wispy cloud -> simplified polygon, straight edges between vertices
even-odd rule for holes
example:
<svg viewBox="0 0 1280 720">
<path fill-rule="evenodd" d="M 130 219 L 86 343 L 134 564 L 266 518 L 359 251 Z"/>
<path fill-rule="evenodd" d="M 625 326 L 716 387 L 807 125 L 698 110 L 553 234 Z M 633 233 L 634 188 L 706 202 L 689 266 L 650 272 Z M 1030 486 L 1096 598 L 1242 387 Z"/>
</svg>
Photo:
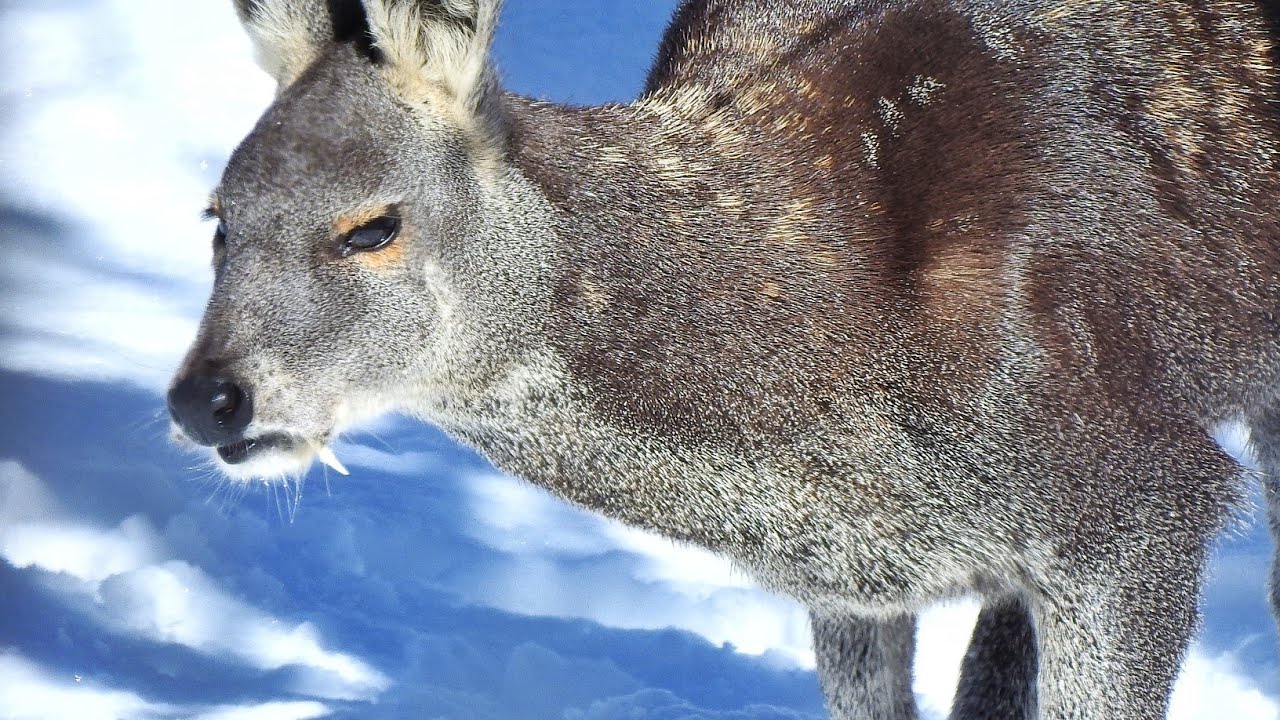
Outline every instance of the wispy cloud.
<svg viewBox="0 0 1280 720">
<path fill-rule="evenodd" d="M 235 660 L 263 671 L 295 666 L 303 676 L 297 687 L 309 695 L 334 699 L 365 700 L 374 698 L 391 683 L 385 676 L 354 656 L 325 649 L 316 628 L 308 623 L 291 623 L 261 611 L 223 591 L 206 573 L 182 561 L 168 561 L 115 575 L 103 583 L 101 611 L 118 630 L 156 641 L 182 645 L 212 656 Z"/>
<path fill-rule="evenodd" d="M 76 677 L 57 678 L 15 652 L 0 652 L 0 716 L 14 720 L 52 720 L 56 718 L 76 718 L 80 720 L 106 720 L 163 718 L 172 717 L 177 709 L 171 705 L 151 702 L 131 692 L 109 689 Z"/>
<path fill-rule="evenodd" d="M 214 708 L 200 713 L 193 720 L 312 720 L 332 715 L 330 708 L 320 703 L 311 701 L 299 701 L 297 702 L 273 702 L 249 706 L 227 706 Z"/>
<path fill-rule="evenodd" d="M 43 668 L 15 651 L 0 651 L 0 716 L 10 720 L 143 720 L 312 720 L 333 714 L 329 707 L 317 701 L 277 701 L 258 704 L 205 706 L 165 703 L 148 700 L 130 691 L 108 688 L 76 675 L 60 676 Z"/>
<path fill-rule="evenodd" d="M 1234 720 L 1275 720 L 1280 717 L 1280 701 L 1263 693 L 1242 671 L 1232 654 L 1210 655 L 1197 647 L 1189 654 L 1175 688 L 1169 716 L 1170 720 L 1195 720 L 1215 718 L 1230 718 Z"/>
<path fill-rule="evenodd" d="M 17 568 L 36 568 L 59 576 L 64 593 L 73 588 L 83 606 L 108 630 L 157 642 L 182 645 L 200 653 L 237 662 L 263 671 L 291 667 L 298 672 L 297 690 L 316 697 L 358 700 L 372 699 L 389 686 L 390 680 L 370 665 L 351 655 L 326 649 L 317 629 L 309 623 L 293 623 L 265 612 L 226 592 L 200 568 L 170 557 L 158 535 L 141 515 L 130 517 L 114 528 L 103 530 L 60 519 L 25 520 L 14 512 L 0 528 L 0 557 Z M 0 465 L 0 496 L 36 498 L 26 509 L 37 515 L 49 515 L 51 510 L 38 504 L 51 495 L 38 486 L 38 478 L 12 462 Z"/>
<path fill-rule="evenodd" d="M 111 530 L 103 530 L 66 522 L 16 522 L 0 529 L 0 556 L 17 568 L 37 567 L 48 572 L 66 574 L 80 581 L 85 593 L 98 599 L 103 581 L 115 576 L 137 571 L 161 560 L 155 533 L 143 518 L 135 515 Z"/>
<path fill-rule="evenodd" d="M 5 246 L 18 248 L 0 270 L 5 302 L 0 308 L 0 366 L 17 371 L 60 377 L 126 381 L 152 390 L 162 388 L 191 336 L 207 286 L 210 229 L 198 217 L 223 160 L 271 99 L 273 82 L 252 65 L 250 49 L 229 8 L 221 3 L 174 3 L 157 0 L 108 0 L 80 5 L 73 14 L 60 4 L 24 3 L 7 8 L 0 18 L 8 47 L 6 72 L 0 74 L 0 96 L 12 111 L 0 127 L 0 193 L 30 217 L 59 217 L 59 223 L 17 223 L 6 228 Z"/>
<path fill-rule="evenodd" d="M 531 485 L 498 475 L 482 474 L 468 478 L 470 531 L 479 542 L 509 555 L 510 562 L 499 561 L 475 571 L 471 600 L 515 612 L 591 619 L 614 627 L 647 629 L 673 627 L 688 629 L 718 644 L 728 643 L 747 654 L 769 654 L 799 666 L 812 666 L 806 613 L 792 601 L 762 592 L 726 560 L 704 550 L 680 544 L 571 507 Z"/>
<path fill-rule="evenodd" d="M 0 280 L 9 286 L 0 313 L 0 364 L 9 370 L 73 380 L 123 380 L 151 390 L 163 388 L 194 333 L 193 310 L 141 282 L 111 279 L 109 269 L 76 267 L 63 258 L 54 257 L 39 261 L 19 255 L 0 269 Z M 50 297 L 50 285 L 73 290 Z M 93 238 L 80 238 L 90 244 Z"/>
</svg>

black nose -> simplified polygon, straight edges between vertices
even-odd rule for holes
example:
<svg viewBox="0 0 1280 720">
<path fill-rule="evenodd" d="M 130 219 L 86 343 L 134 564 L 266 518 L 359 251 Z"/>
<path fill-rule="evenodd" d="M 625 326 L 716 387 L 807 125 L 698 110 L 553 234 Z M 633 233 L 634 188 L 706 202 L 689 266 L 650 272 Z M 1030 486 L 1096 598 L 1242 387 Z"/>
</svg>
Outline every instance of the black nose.
<svg viewBox="0 0 1280 720">
<path fill-rule="evenodd" d="M 182 379 L 172 387 L 168 394 L 168 406 L 173 419 L 193 441 L 206 446 L 227 445 L 241 440 L 243 431 L 252 420 L 252 403 L 250 395 L 241 387 L 228 379 L 201 375 L 193 375 Z"/>
</svg>

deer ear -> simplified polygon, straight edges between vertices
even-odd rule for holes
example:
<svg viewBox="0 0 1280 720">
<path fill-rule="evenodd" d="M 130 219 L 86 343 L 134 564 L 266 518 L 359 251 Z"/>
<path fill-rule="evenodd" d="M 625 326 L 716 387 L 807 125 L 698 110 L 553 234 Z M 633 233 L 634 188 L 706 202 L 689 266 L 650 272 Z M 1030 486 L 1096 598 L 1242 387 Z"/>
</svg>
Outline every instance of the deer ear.
<svg viewBox="0 0 1280 720">
<path fill-rule="evenodd" d="M 363 37 L 368 30 L 360 0 L 233 0 L 236 10 L 254 45 L 258 64 L 276 79 L 282 88 L 292 82 L 314 61 L 322 48 L 334 42 Z"/>
<path fill-rule="evenodd" d="M 363 0 L 370 31 L 377 54 L 389 73 L 394 86 L 412 102 L 444 102 L 467 114 L 477 113 L 496 86 L 488 56 L 501 7 L 501 0 Z"/>
</svg>

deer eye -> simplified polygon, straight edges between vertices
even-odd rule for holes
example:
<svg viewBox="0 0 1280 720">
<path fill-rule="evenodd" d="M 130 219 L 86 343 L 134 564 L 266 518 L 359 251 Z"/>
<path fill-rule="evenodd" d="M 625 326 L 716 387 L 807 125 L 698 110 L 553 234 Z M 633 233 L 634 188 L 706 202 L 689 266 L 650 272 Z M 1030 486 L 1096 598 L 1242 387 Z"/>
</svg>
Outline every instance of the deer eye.
<svg viewBox="0 0 1280 720">
<path fill-rule="evenodd" d="M 377 218 L 347 233 L 340 241 L 339 252 L 344 257 L 359 252 L 375 251 L 385 247 L 395 240 L 401 225 L 400 217 L 390 215 Z"/>
<path fill-rule="evenodd" d="M 215 252 L 220 252 L 225 249 L 228 234 L 225 221 L 219 220 L 218 224 L 215 231 L 213 242 Z"/>
</svg>

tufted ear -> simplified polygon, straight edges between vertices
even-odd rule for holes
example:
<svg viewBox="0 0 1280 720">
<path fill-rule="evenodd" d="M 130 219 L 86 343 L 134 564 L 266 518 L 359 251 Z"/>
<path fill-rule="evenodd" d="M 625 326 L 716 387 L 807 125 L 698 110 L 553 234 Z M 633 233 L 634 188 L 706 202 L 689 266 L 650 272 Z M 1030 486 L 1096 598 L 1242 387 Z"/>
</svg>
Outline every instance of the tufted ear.
<svg viewBox="0 0 1280 720">
<path fill-rule="evenodd" d="M 395 87 L 411 102 L 429 102 L 449 106 L 466 116 L 472 116 L 481 111 L 496 85 L 488 56 L 501 7 L 501 0 L 363 0 L 374 45 Z"/>
<path fill-rule="evenodd" d="M 237 12 L 255 47 L 258 64 L 275 78 L 282 87 L 288 85 L 309 66 L 323 47 L 333 42 L 364 38 L 367 28 L 363 7 L 358 0 L 233 0 Z"/>
</svg>

